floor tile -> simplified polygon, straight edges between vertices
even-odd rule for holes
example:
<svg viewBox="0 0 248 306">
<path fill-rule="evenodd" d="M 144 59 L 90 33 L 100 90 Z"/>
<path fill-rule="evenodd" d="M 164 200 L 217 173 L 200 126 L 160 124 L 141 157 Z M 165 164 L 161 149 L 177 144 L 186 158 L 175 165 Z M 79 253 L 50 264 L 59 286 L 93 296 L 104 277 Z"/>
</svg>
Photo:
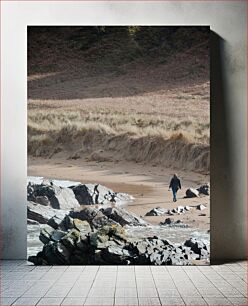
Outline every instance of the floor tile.
<svg viewBox="0 0 248 306">
<path fill-rule="evenodd" d="M 103 287 L 99 288 L 92 288 L 89 293 L 88 296 L 89 297 L 97 297 L 101 298 L 102 297 L 107 297 L 105 298 L 110 297 L 108 298 L 114 297 L 115 287 Z"/>
<path fill-rule="evenodd" d="M 161 267 L 137 266 L 118 267 L 114 266 L 36 266 L 28 266 L 26 261 L 4 261 L 1 267 L 2 305 L 35 305 L 38 301 L 38 305 L 84 305 L 114 305 L 137 305 L 143 306 L 148 305 L 171 305 L 217 305 L 247 305 L 247 273 L 245 264 L 240 263 L 228 265 L 203 267 L 173 267 L 165 266 Z"/>
<path fill-rule="evenodd" d="M 71 285 L 64 286 L 60 286 L 56 284 L 56 286 L 54 286 L 48 290 L 44 297 L 49 297 L 53 298 L 64 297 L 67 295 L 71 288 Z"/>
<path fill-rule="evenodd" d="M 86 299 L 84 298 L 65 298 L 62 303 L 61 305 L 64 305 L 73 306 L 71 305 L 75 306 L 73 305 L 83 306 L 84 304 Z"/>
<path fill-rule="evenodd" d="M 223 297 L 224 298 L 204 298 L 208 305 L 213 306 L 223 306 L 232 305 L 232 304 L 228 299 Z"/>
<path fill-rule="evenodd" d="M 33 297 L 27 298 L 29 297 L 20 297 L 22 298 L 18 298 L 13 305 L 21 305 L 28 306 L 26 305 L 31 306 L 36 305 L 40 299 L 38 296 L 38 298 Z"/>
<path fill-rule="evenodd" d="M 160 297 L 168 297 L 172 298 L 176 297 L 180 297 L 180 295 L 177 289 L 173 289 L 161 288 L 157 288 L 159 296 Z"/>
<path fill-rule="evenodd" d="M 137 291 L 136 287 L 129 287 L 131 288 L 123 287 L 117 287 L 115 293 L 115 297 L 125 297 L 130 298 L 137 297 Z"/>
<path fill-rule="evenodd" d="M 0 305 L 3 306 L 12 305 L 12 303 L 14 303 L 17 298 L 13 297 L 12 298 L 10 297 L 1 297 L 0 301 Z"/>
<path fill-rule="evenodd" d="M 63 300 L 63 298 L 42 298 L 37 305 L 42 305 L 46 306 L 50 305 L 49 306 L 53 305 L 57 306 L 61 304 Z"/>
<path fill-rule="evenodd" d="M 231 286 L 227 286 L 229 287 L 223 288 L 218 287 L 218 288 L 222 294 L 226 297 L 243 297 L 242 293 L 237 290 Z"/>
<path fill-rule="evenodd" d="M 81 286 L 77 284 L 78 285 L 73 286 L 71 290 L 68 292 L 67 297 L 87 297 L 90 290 L 90 286 L 87 285 Z"/>
<path fill-rule="evenodd" d="M 128 305 L 133 306 L 138 305 L 138 298 L 130 298 L 120 297 L 116 297 L 115 300 L 115 305 L 121 306 L 125 306 Z"/>
<path fill-rule="evenodd" d="M 84 305 L 91 306 L 95 305 L 96 306 L 105 306 L 103 305 L 109 306 L 114 305 L 114 298 L 99 298 L 94 297 L 90 298 L 87 298 Z"/>
<path fill-rule="evenodd" d="M 164 298 L 160 298 L 161 304 L 163 306 L 181 305 L 179 306 L 184 305 L 185 305 L 184 301 L 180 298 L 172 298 L 162 297 Z"/>
<path fill-rule="evenodd" d="M 201 298 L 197 297 L 183 297 L 183 299 L 186 305 L 199 306 L 207 305 L 204 299 L 200 297 Z"/>
<path fill-rule="evenodd" d="M 151 297 L 143 298 L 139 297 L 141 298 L 138 298 L 139 302 L 139 306 L 147 306 L 151 305 L 156 306 L 160 306 L 161 304 L 159 298 L 155 298 Z"/>
<path fill-rule="evenodd" d="M 248 304 L 248 299 L 246 298 L 228 298 L 229 301 L 234 305 L 243 306 L 247 306 Z"/>
<path fill-rule="evenodd" d="M 116 283 L 116 287 L 121 287 L 119 288 L 126 287 L 136 287 L 136 283 L 134 279 L 134 281 L 127 280 L 123 280 L 121 281 L 117 281 Z"/>
<path fill-rule="evenodd" d="M 138 297 L 158 297 L 158 293 L 155 287 L 150 287 L 152 288 L 146 287 L 138 287 L 137 289 L 138 293 Z"/>
</svg>

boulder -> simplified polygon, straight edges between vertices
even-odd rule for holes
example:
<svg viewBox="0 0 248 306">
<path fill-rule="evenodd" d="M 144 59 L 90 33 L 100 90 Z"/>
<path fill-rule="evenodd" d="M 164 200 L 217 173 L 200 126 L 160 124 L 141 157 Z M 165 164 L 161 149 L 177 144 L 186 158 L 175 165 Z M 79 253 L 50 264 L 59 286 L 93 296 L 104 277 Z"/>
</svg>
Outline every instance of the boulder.
<svg viewBox="0 0 248 306">
<path fill-rule="evenodd" d="M 156 208 L 155 208 L 146 213 L 146 216 L 158 216 L 166 214 L 168 211 L 167 209 L 163 209 L 163 208 L 158 207 Z"/>
<path fill-rule="evenodd" d="M 193 188 L 190 188 L 186 190 L 186 198 L 200 197 L 199 196 L 199 192 L 198 190 Z"/>
<path fill-rule="evenodd" d="M 79 219 L 75 219 L 77 218 L 73 219 L 74 227 L 76 229 L 79 231 L 81 232 L 79 233 L 88 234 L 90 231 L 91 233 L 91 228 L 89 223 L 87 221 L 83 221 Z"/>
<path fill-rule="evenodd" d="M 88 207 L 83 209 L 82 210 L 77 212 L 71 211 L 69 215 L 70 217 L 74 219 L 76 218 L 83 221 L 87 221 L 90 225 L 92 229 L 96 229 L 100 228 L 105 225 L 112 225 L 117 223 L 110 219 L 101 212 L 103 211 L 101 211 L 96 208 L 90 207 Z"/>
<path fill-rule="evenodd" d="M 78 230 L 74 229 L 71 229 L 67 234 L 62 237 L 60 241 L 67 249 L 71 251 L 75 249 L 77 244 L 79 243 L 81 238 L 80 233 Z"/>
<path fill-rule="evenodd" d="M 197 207 L 197 209 L 202 211 L 203 210 L 207 208 L 204 204 L 200 204 L 198 205 L 197 205 L 196 209 Z"/>
<path fill-rule="evenodd" d="M 78 184 L 80 185 L 70 187 L 73 191 L 75 195 L 76 198 L 80 204 L 89 205 L 95 204 L 120 203 L 129 202 L 133 199 L 130 195 L 123 193 L 118 193 L 106 187 L 99 184 Z"/>
<path fill-rule="evenodd" d="M 33 184 L 29 182 L 27 189 L 28 191 L 28 200 L 31 201 L 47 206 L 49 206 L 55 209 L 60 209 L 65 210 L 73 208 L 76 208 L 80 206 L 78 202 L 75 197 L 74 193 L 70 188 L 57 186 L 53 183 L 48 184 L 48 181 L 45 185 L 44 183 L 38 184 Z"/>
<path fill-rule="evenodd" d="M 117 245 L 112 245 L 114 246 L 109 246 L 102 251 L 101 256 L 104 261 L 109 264 L 128 264 L 130 261 L 132 257 L 132 256 L 129 251 L 122 247 Z"/>
<path fill-rule="evenodd" d="M 56 230 L 52 232 L 51 236 L 50 240 L 51 238 L 51 240 L 57 242 L 55 241 L 60 241 L 66 234 L 66 232 L 60 230 Z"/>
<path fill-rule="evenodd" d="M 201 186 L 198 188 L 197 189 L 200 194 L 207 195 L 207 196 L 210 195 L 210 184 L 208 183 L 206 184 L 205 184 Z"/>
<path fill-rule="evenodd" d="M 67 230 L 69 230 L 75 228 L 74 225 L 74 220 L 71 216 L 70 218 L 70 215 L 66 215 L 63 220 L 61 224 L 60 223 L 60 228 L 64 228 L 63 227 Z"/>
<path fill-rule="evenodd" d="M 35 225 L 39 226 L 39 222 L 34 220 L 28 219 L 27 220 L 27 224 L 30 225 Z"/>
<path fill-rule="evenodd" d="M 50 242 L 52 234 L 53 234 L 54 230 L 50 227 L 46 227 L 46 228 L 41 229 L 39 237 L 40 241 L 44 244 L 48 244 Z"/>
<path fill-rule="evenodd" d="M 188 225 L 183 223 L 181 220 L 177 220 L 175 221 L 170 218 L 166 218 L 164 222 L 160 222 L 160 225 L 165 226 L 174 227 L 187 228 L 188 226 Z"/>
<path fill-rule="evenodd" d="M 194 253 L 199 255 L 198 258 L 199 259 L 207 259 L 209 256 L 209 250 L 207 245 L 202 241 L 198 241 L 194 238 L 190 238 L 189 240 L 185 241 L 184 246 L 189 247 Z"/>
<path fill-rule="evenodd" d="M 54 216 L 47 221 L 47 224 L 53 228 L 56 229 L 61 228 L 62 222 L 65 216 L 58 216 L 56 215 Z M 64 230 L 64 227 L 63 228 Z"/>
<path fill-rule="evenodd" d="M 109 208 L 101 209 L 101 212 L 110 219 L 118 223 L 122 226 L 128 225 L 131 226 L 145 226 L 147 223 L 143 220 L 135 215 L 121 208 L 113 207 L 107 207 Z"/>
<path fill-rule="evenodd" d="M 79 204 L 88 205 L 95 204 L 93 200 L 93 198 L 90 192 L 90 191 L 86 185 L 80 184 L 81 185 L 73 186 L 71 188 L 73 191 L 76 198 L 79 203 Z"/>
<path fill-rule="evenodd" d="M 174 209 L 173 211 L 178 214 L 185 213 L 184 207 L 183 206 L 179 206 L 175 208 Z"/>
<path fill-rule="evenodd" d="M 27 206 L 27 218 L 38 222 L 41 224 L 45 224 L 49 221 L 48 220 L 55 216 L 57 216 L 57 218 L 63 219 L 66 214 L 68 214 L 68 211 L 57 210 L 53 209 L 50 207 L 41 205 L 31 201 L 28 201 Z"/>
<path fill-rule="evenodd" d="M 164 222 L 165 225 L 170 224 L 174 221 L 170 218 L 166 218 Z"/>
<path fill-rule="evenodd" d="M 50 204 L 50 202 L 47 196 L 38 196 L 35 198 L 35 202 L 37 203 L 45 206 L 49 206 Z"/>
</svg>

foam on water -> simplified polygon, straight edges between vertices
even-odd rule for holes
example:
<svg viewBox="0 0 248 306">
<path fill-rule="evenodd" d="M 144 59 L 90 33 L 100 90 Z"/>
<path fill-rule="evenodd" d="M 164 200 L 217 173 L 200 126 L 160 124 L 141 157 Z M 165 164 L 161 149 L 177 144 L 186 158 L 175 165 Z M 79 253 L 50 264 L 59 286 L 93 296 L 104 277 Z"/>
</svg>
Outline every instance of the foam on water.
<svg viewBox="0 0 248 306">
<path fill-rule="evenodd" d="M 195 238 L 198 240 L 200 240 L 208 245 L 210 245 L 210 234 L 205 230 L 200 230 L 196 228 L 194 228 L 186 227 L 188 228 L 171 227 L 155 225 L 150 225 L 152 226 L 140 227 L 132 227 L 128 226 L 126 227 L 128 235 L 135 237 L 140 238 L 156 236 L 162 239 L 165 239 L 170 241 L 173 243 L 182 243 L 189 239 L 190 238 Z"/>
</svg>

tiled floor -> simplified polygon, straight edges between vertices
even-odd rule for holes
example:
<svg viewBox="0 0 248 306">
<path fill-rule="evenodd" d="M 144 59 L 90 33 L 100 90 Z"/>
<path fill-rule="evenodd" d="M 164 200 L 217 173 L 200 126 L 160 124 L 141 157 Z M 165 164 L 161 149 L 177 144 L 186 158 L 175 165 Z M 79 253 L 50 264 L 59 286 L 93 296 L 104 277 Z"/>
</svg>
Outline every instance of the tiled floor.
<svg viewBox="0 0 248 306">
<path fill-rule="evenodd" d="M 230 264 L 211 266 L 191 266 L 187 267 L 165 266 L 100 266 L 30 266 L 24 261 L 1 261 L 1 300 L 0 305 L 23 305 L 27 306 L 36 305 L 142 305 L 198 305 L 247 305 L 247 262 L 238 262 Z"/>
</svg>

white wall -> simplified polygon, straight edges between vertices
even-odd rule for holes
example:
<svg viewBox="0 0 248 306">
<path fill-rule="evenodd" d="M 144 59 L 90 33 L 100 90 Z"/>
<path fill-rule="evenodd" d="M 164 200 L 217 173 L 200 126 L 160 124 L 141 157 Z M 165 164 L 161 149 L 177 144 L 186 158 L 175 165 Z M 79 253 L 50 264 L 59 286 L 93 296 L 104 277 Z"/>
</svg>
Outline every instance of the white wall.
<svg viewBox="0 0 248 306">
<path fill-rule="evenodd" d="M 27 48 L 26 29 L 27 25 L 155 25 L 210 25 L 212 31 L 216 33 L 213 37 L 212 63 L 211 108 L 211 166 L 211 251 L 212 259 L 237 259 L 246 258 L 247 209 L 246 204 L 246 150 L 247 146 L 246 113 L 247 108 L 246 67 L 246 1 L 180 1 L 122 2 L 118 3 L 113 1 L 103 2 L 71 1 L 67 2 L 37 1 L 5 1 L 1 3 L 2 9 L 2 52 L 1 56 L 2 70 L 2 111 L 1 118 L 2 122 L 1 137 L 2 142 L 1 153 L 1 223 L 3 243 L 2 252 L 2 257 L 6 259 L 21 259 L 26 257 L 26 175 L 27 171 L 26 160 L 26 117 L 27 99 L 26 86 Z"/>
</svg>

